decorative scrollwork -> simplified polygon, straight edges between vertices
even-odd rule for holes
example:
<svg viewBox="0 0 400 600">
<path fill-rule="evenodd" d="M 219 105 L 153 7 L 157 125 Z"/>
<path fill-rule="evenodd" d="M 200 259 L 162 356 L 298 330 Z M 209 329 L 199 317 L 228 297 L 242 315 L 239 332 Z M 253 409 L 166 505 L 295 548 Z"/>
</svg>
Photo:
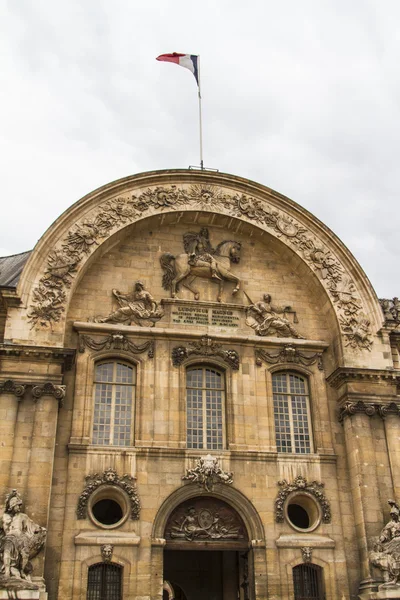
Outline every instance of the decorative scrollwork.
<svg viewBox="0 0 400 600">
<path fill-rule="evenodd" d="M 115 229 L 155 210 L 177 210 L 186 205 L 192 205 L 222 210 L 231 216 L 242 217 L 264 226 L 274 232 L 276 236 L 284 238 L 315 272 L 330 295 L 340 317 L 341 330 L 347 337 L 349 347 L 357 350 L 369 350 L 372 343 L 370 336 L 370 324 L 367 317 L 362 314 L 363 307 L 354 281 L 346 274 L 343 266 L 332 252 L 306 228 L 282 211 L 271 208 L 266 201 L 238 193 L 226 193 L 216 186 L 199 184 L 187 188 L 180 188 L 175 185 L 149 188 L 138 196 L 122 197 L 111 200 L 99 206 L 95 215 L 78 223 L 68 233 L 60 245 L 49 254 L 45 272 L 33 294 L 33 302 L 28 316 L 33 326 L 45 327 L 61 320 L 66 302 L 65 290 L 69 285 L 85 255 L 90 255 L 101 239 L 106 237 Z M 392 304 L 387 308 L 393 316 Z M 398 320 L 398 301 L 395 315 Z"/>
<path fill-rule="evenodd" d="M 343 422 L 344 418 L 347 416 L 352 416 L 358 413 L 363 413 L 369 416 L 374 416 L 377 412 L 377 406 L 372 403 L 366 403 L 362 401 L 356 402 L 346 402 L 343 407 L 341 407 L 339 415 L 339 422 Z"/>
<path fill-rule="evenodd" d="M 103 485 L 110 485 L 118 487 L 125 491 L 129 498 L 131 506 L 131 519 L 138 520 L 140 516 L 140 510 L 141 506 L 136 487 L 136 478 L 126 474 L 120 477 L 115 469 L 109 468 L 101 474 L 97 473 L 85 477 L 86 485 L 79 497 L 77 509 L 77 519 L 85 519 L 87 515 L 87 507 L 89 499 L 93 492 Z"/>
<path fill-rule="evenodd" d="M 100 351 L 105 349 L 122 350 L 135 354 L 140 354 L 147 351 L 149 359 L 154 357 L 154 351 L 155 343 L 153 340 L 147 341 L 142 344 L 137 345 L 131 341 L 129 339 L 126 335 L 118 331 L 100 339 L 95 339 L 82 333 L 79 337 L 79 352 L 84 353 L 86 347 L 96 351 Z"/>
<path fill-rule="evenodd" d="M 192 355 L 203 356 L 207 356 L 211 357 L 216 356 L 221 358 L 234 370 L 238 370 L 240 362 L 239 354 L 234 349 L 224 349 L 222 345 L 217 343 L 210 337 L 207 335 L 202 337 L 198 343 L 194 341 L 189 343 L 188 346 L 179 346 L 172 349 L 171 356 L 174 367 L 182 364 L 186 358 Z"/>
<path fill-rule="evenodd" d="M 20 400 L 24 394 L 26 390 L 26 385 L 20 384 L 15 382 L 11 380 L 8 380 L 0 384 L 0 394 L 8 394 L 15 395 Z"/>
<path fill-rule="evenodd" d="M 36 400 L 43 396 L 52 396 L 59 401 L 60 405 L 62 405 L 65 395 L 66 389 L 66 385 L 55 385 L 49 381 L 48 383 L 32 386 L 32 395 L 34 400 Z"/>
<path fill-rule="evenodd" d="M 324 484 L 316 481 L 309 482 L 302 475 L 298 475 L 291 484 L 286 480 L 279 481 L 280 491 L 275 502 L 275 514 L 277 522 L 284 522 L 284 507 L 286 499 L 291 492 L 307 492 L 315 497 L 320 505 L 322 512 L 322 521 L 325 523 L 331 523 L 331 512 L 330 503 L 323 492 Z"/>
<path fill-rule="evenodd" d="M 321 353 L 316 353 L 309 355 L 303 353 L 291 344 L 287 344 L 277 354 L 271 354 L 259 348 L 255 349 L 256 366 L 261 366 L 263 362 L 271 364 L 288 363 L 300 364 L 306 366 L 310 366 L 316 363 L 319 370 L 323 370 L 322 355 Z"/>
<path fill-rule="evenodd" d="M 187 469 L 186 475 L 182 477 L 182 480 L 190 481 L 199 485 L 209 492 L 213 490 L 215 483 L 233 484 L 233 473 L 224 471 L 219 467 L 219 459 L 209 454 L 200 458 L 196 462 L 196 466 L 192 469 Z"/>
</svg>

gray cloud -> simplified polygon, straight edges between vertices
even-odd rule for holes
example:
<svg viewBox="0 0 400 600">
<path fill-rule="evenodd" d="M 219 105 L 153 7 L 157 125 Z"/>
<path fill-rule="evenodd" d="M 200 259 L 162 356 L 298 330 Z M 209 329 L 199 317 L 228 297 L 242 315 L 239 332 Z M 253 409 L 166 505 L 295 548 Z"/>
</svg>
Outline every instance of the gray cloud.
<svg viewBox="0 0 400 600">
<path fill-rule="evenodd" d="M 0 251 L 5 254 L 29 249 L 59 214 L 86 193 L 112 180 L 135 172 L 199 164 L 196 85 L 190 73 L 173 65 L 157 63 L 154 57 L 163 52 L 177 51 L 201 53 L 205 162 L 208 166 L 253 179 L 285 194 L 311 211 L 342 239 L 361 263 L 380 297 L 398 295 L 400 254 L 397 232 L 400 225 L 397 195 L 399 181 L 398 148 L 400 133 L 400 79 L 398 71 L 400 5 L 393 0 L 380 3 L 364 0 L 284 0 L 280 3 L 258 0 L 247 3 L 237 0 L 191 2 L 159 0 L 149 3 L 96 0 L 62 2 L 21 0 L 0 5 L 0 50 L 3 57 L 1 104 L 3 122 L 0 140 L 3 203 Z"/>
</svg>

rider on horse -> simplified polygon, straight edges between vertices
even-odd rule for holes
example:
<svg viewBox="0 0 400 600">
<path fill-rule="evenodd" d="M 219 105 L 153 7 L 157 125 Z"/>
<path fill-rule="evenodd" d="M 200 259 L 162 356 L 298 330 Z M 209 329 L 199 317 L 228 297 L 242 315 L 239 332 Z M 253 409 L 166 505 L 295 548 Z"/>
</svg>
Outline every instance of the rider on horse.
<svg viewBox="0 0 400 600">
<path fill-rule="evenodd" d="M 205 263 L 210 264 L 211 271 L 213 279 L 221 280 L 221 278 L 218 274 L 217 269 L 217 263 L 213 255 L 215 251 L 212 247 L 209 240 L 209 234 L 208 229 L 204 227 L 200 231 L 199 233 L 189 232 L 183 235 L 184 245 L 185 250 L 189 257 L 188 263 L 193 266 L 197 266 L 201 263 Z"/>
</svg>

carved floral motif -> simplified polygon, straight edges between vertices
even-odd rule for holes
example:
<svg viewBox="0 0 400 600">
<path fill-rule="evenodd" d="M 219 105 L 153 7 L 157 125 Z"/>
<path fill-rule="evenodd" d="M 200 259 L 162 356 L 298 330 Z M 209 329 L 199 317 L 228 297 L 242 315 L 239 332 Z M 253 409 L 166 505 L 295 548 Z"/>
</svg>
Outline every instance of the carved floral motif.
<svg viewBox="0 0 400 600">
<path fill-rule="evenodd" d="M 109 468 L 101 474 L 97 473 L 85 477 L 86 485 L 79 497 L 77 509 L 77 519 L 85 519 L 87 515 L 87 505 L 90 497 L 94 491 L 103 485 L 110 485 L 118 487 L 125 491 L 129 497 L 131 506 L 131 518 L 138 521 L 140 514 L 140 501 L 137 492 L 135 478 L 127 474 L 120 477 L 114 468 Z"/>
<path fill-rule="evenodd" d="M 284 522 L 284 507 L 286 499 L 291 492 L 307 492 L 315 497 L 321 507 L 322 513 L 322 521 L 325 523 L 331 523 L 331 513 L 330 504 L 323 492 L 324 484 L 316 481 L 308 483 L 307 479 L 300 475 L 298 475 L 291 484 L 286 480 L 279 481 L 280 491 L 275 502 L 275 513 L 277 522 Z"/>
<path fill-rule="evenodd" d="M 139 354 L 148 351 L 148 358 L 154 358 L 154 346 L 155 344 L 153 340 L 145 342 L 142 344 L 137 345 L 131 341 L 129 339 L 126 335 L 121 332 L 116 332 L 100 339 L 95 339 L 82 333 L 79 337 L 79 352 L 84 353 L 86 347 L 96 351 L 105 350 L 103 349 L 123 350 L 135 354 Z"/>
<path fill-rule="evenodd" d="M 226 193 L 216 186 L 198 184 L 187 188 L 179 188 L 175 185 L 149 188 L 137 196 L 121 197 L 109 201 L 99 206 L 97 214 L 85 219 L 72 228 L 58 247 L 49 254 L 46 270 L 33 294 L 33 302 L 28 316 L 33 326 L 50 326 L 61 319 L 66 303 L 65 289 L 75 275 L 75 271 L 85 256 L 92 252 L 102 239 L 108 236 L 114 228 L 133 221 L 146 213 L 150 214 L 155 210 L 177 210 L 187 205 L 223 210 L 229 215 L 246 218 L 250 221 L 264 226 L 286 241 L 308 264 L 315 272 L 330 294 L 338 314 L 343 317 L 353 317 L 350 323 L 345 320 L 341 322 L 342 331 L 348 336 L 349 346 L 355 349 L 367 349 L 371 345 L 369 324 L 367 319 L 361 315 L 363 307 L 354 282 L 346 275 L 342 265 L 330 250 L 308 230 L 286 214 L 270 207 L 266 201 L 239 193 Z M 364 331 L 360 336 L 358 332 L 360 328 Z"/>
<path fill-rule="evenodd" d="M 305 354 L 292 345 L 291 344 L 287 344 L 278 352 L 274 354 L 269 353 L 259 348 L 255 349 L 256 366 L 261 366 L 263 361 L 270 364 L 289 363 L 300 364 L 306 366 L 310 366 L 316 363 L 319 370 L 323 370 L 322 355 L 321 353 L 315 353 L 311 355 Z"/>
<path fill-rule="evenodd" d="M 219 467 L 219 459 L 209 454 L 200 458 L 196 462 L 196 466 L 192 469 L 187 469 L 186 475 L 182 477 L 182 480 L 190 481 L 197 484 L 208 492 L 212 491 L 216 483 L 233 484 L 233 473 L 224 471 Z"/>
<path fill-rule="evenodd" d="M 46 537 L 46 529 L 37 524 L 21 511 L 22 501 L 20 494 L 14 489 L 6 496 L 5 511 L 0 521 L 0 588 L 7 589 L 11 593 L 10 597 L 18 597 L 13 594 L 19 590 L 30 589 L 39 589 L 31 580 L 32 567 L 30 560 L 38 554 L 44 545 Z"/>
<path fill-rule="evenodd" d="M 217 343 L 210 337 L 206 335 L 202 337 L 199 342 L 189 342 L 188 346 L 180 346 L 173 348 L 171 355 L 173 364 L 175 366 L 181 365 L 188 357 L 192 355 L 214 357 L 216 356 L 221 358 L 234 370 L 238 370 L 240 362 L 239 354 L 234 349 L 224 349 L 222 345 Z"/>
</svg>

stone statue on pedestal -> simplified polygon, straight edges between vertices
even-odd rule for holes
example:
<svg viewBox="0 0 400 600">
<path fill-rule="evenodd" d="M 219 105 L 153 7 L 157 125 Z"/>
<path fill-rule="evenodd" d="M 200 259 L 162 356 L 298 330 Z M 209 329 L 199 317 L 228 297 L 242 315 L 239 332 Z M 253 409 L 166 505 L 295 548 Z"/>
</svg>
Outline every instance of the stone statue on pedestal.
<svg viewBox="0 0 400 600">
<path fill-rule="evenodd" d="M 394 587 L 400 589 L 399 577 L 400 575 L 400 506 L 393 500 L 389 500 L 388 503 L 391 507 L 390 514 L 390 521 L 386 524 L 381 533 L 377 542 L 374 546 L 374 550 L 370 554 L 370 561 L 372 565 L 383 571 L 384 583 L 379 588 L 390 588 Z"/>
<path fill-rule="evenodd" d="M 36 585 L 31 582 L 32 565 L 30 559 L 34 558 L 43 547 L 46 537 L 46 529 L 33 522 L 25 513 L 21 512 L 22 500 L 17 490 L 12 490 L 6 497 L 5 511 L 0 521 L 0 588 L 11 589 L 37 589 Z"/>
</svg>

